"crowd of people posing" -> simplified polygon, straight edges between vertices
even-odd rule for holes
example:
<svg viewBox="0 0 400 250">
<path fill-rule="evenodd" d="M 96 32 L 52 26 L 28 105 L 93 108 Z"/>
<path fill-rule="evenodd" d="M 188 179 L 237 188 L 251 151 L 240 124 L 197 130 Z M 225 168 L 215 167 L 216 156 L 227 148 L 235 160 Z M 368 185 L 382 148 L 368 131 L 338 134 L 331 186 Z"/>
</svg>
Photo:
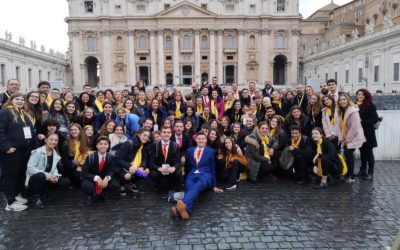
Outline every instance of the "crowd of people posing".
<svg viewBox="0 0 400 250">
<path fill-rule="evenodd" d="M 210 84 L 193 83 L 191 92 L 184 95 L 178 88 L 173 91 L 163 90 L 156 86 L 149 90 L 141 80 L 129 90 L 114 91 L 110 89 L 95 91 L 87 84 L 79 95 L 68 88 L 52 89 L 48 82 L 43 81 L 38 84 L 38 90 L 24 94 L 19 92 L 20 83 L 16 80 L 8 80 L 6 91 L 0 95 L 0 151 L 1 181 L 7 203 L 6 211 L 21 211 L 27 208 L 28 197 L 32 197 L 32 206 L 39 208 L 44 208 L 43 195 L 53 188 L 67 189 L 71 186 L 80 187 L 87 198 L 87 203 L 91 204 L 94 199 L 104 199 L 106 192 L 124 195 L 128 192 L 138 192 L 145 188 L 185 191 L 184 195 L 170 211 L 173 216 L 189 219 L 193 204 L 202 191 L 210 189 L 218 193 L 236 189 L 239 181 L 275 181 L 279 178 L 290 178 L 300 185 L 305 185 L 314 179 L 313 188 L 326 189 L 329 182 L 341 180 L 352 184 L 357 176 L 369 181 L 373 180 L 374 166 L 373 148 L 377 146 L 375 130 L 380 119 L 369 90 L 361 89 L 356 92 L 355 104 L 347 93 L 340 92 L 336 80 L 321 84 L 318 94 L 309 86 L 297 85 L 294 91 L 289 89 L 276 90 L 268 80 L 263 89 L 257 89 L 254 82 L 240 90 L 237 83 L 221 88 L 218 84 L 218 80 L 215 76 Z M 361 167 L 359 173 L 354 174 L 354 152 L 357 148 L 361 152 Z"/>
</svg>

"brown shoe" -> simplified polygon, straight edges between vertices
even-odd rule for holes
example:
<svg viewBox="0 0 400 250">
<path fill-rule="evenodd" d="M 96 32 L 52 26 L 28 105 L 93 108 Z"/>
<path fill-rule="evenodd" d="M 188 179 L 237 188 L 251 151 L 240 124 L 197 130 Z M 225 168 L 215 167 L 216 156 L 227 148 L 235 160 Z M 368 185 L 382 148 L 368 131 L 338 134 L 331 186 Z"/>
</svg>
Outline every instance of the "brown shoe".
<svg viewBox="0 0 400 250">
<path fill-rule="evenodd" d="M 186 212 L 186 207 L 185 203 L 181 200 L 178 200 L 177 203 L 177 208 L 178 212 L 182 218 L 183 220 L 187 220 L 189 219 L 189 215 L 187 211 Z"/>
<path fill-rule="evenodd" d="M 171 218 L 178 219 L 178 213 L 176 207 L 171 207 L 170 210 L 170 214 Z"/>
</svg>

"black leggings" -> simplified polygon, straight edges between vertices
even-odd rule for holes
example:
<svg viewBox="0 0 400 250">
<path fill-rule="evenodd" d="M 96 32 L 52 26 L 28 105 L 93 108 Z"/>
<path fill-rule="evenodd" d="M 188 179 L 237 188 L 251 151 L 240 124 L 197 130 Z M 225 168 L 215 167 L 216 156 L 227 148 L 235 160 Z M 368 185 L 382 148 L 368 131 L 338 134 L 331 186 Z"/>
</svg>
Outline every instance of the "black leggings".
<svg viewBox="0 0 400 250">
<path fill-rule="evenodd" d="M 367 173 L 367 162 L 368 164 L 368 174 L 373 176 L 374 172 L 375 159 L 374 157 L 373 148 L 366 145 L 366 143 L 364 143 L 360 150 L 361 165 L 360 170 L 361 173 Z"/>
<path fill-rule="evenodd" d="M 338 176 L 340 173 L 340 168 L 331 160 L 326 156 L 324 154 L 321 158 L 321 162 L 322 174 L 324 176 L 328 176 L 329 174 L 333 176 Z"/>
<path fill-rule="evenodd" d="M 46 176 L 44 173 L 40 172 L 40 173 L 35 174 L 29 178 L 29 191 L 31 191 L 33 195 L 42 195 L 46 192 L 46 188 L 51 185 L 54 186 L 58 187 L 62 189 L 67 189 L 65 188 L 69 187 L 70 183 L 69 179 L 66 178 L 61 176 L 58 178 L 58 182 L 54 184 L 46 180 Z"/>
<path fill-rule="evenodd" d="M 30 155 L 30 149 L 23 150 L 17 149 L 14 153 L 10 154 L 6 154 L 4 153 L 0 154 L 0 159 L 2 166 L 2 173 L 3 191 L 6 197 L 8 205 L 10 205 L 15 201 L 15 197 L 19 194 L 26 197 L 26 191 L 24 186 L 26 173 L 27 165 Z"/>
<path fill-rule="evenodd" d="M 307 160 L 303 155 L 299 154 L 295 154 L 295 159 L 293 165 L 294 165 L 295 173 L 295 177 L 301 180 L 302 181 L 307 181 L 309 169 L 308 161 Z"/>
<path fill-rule="evenodd" d="M 240 161 L 234 160 L 232 164 L 232 167 L 226 168 L 223 170 L 222 179 L 228 183 L 228 184 L 232 185 L 236 184 L 238 178 L 240 174 L 240 173 L 245 171 L 245 167 L 238 162 Z"/>
<path fill-rule="evenodd" d="M 346 147 L 344 147 L 344 156 L 346 160 L 347 168 L 348 166 L 348 171 L 346 175 L 346 177 L 354 178 L 354 153 L 355 149 L 349 149 Z"/>
</svg>

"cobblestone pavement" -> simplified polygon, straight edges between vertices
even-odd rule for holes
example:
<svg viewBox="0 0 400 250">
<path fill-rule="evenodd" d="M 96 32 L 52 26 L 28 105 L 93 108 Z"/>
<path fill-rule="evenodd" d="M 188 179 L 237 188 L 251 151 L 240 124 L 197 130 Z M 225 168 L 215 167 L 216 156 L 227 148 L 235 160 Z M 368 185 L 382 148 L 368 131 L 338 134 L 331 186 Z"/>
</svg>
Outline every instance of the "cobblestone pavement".
<svg viewBox="0 0 400 250">
<path fill-rule="evenodd" d="M 202 196 L 195 206 L 192 218 L 187 222 L 172 220 L 169 216 L 169 206 L 163 194 L 150 192 L 137 195 L 110 199 L 103 203 L 96 203 L 89 207 L 84 204 L 85 198 L 79 190 L 51 192 L 45 210 L 30 209 L 17 213 L 6 212 L 3 207 L 0 211 L 0 249 L 143 249 L 324 249 L 381 249 L 392 244 L 400 226 L 400 162 L 379 162 L 376 167 L 376 174 L 373 184 L 360 180 L 352 185 L 339 183 L 326 190 L 314 190 L 310 187 L 301 187 L 288 180 L 280 180 L 275 183 L 268 182 L 253 184 L 244 183 L 235 191 L 226 192 L 220 195 L 209 193 Z M 2 205 L 6 203 L 2 197 Z"/>
</svg>

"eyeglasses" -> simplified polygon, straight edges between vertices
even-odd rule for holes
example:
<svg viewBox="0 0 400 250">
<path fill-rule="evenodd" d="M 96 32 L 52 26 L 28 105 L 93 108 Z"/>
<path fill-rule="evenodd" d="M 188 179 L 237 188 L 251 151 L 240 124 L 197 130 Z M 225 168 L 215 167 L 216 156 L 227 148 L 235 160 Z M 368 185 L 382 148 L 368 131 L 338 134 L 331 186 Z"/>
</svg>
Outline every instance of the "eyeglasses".
<svg viewBox="0 0 400 250">
<path fill-rule="evenodd" d="M 35 96 L 31 95 L 30 98 L 39 99 L 40 97 L 39 96 Z"/>
</svg>

